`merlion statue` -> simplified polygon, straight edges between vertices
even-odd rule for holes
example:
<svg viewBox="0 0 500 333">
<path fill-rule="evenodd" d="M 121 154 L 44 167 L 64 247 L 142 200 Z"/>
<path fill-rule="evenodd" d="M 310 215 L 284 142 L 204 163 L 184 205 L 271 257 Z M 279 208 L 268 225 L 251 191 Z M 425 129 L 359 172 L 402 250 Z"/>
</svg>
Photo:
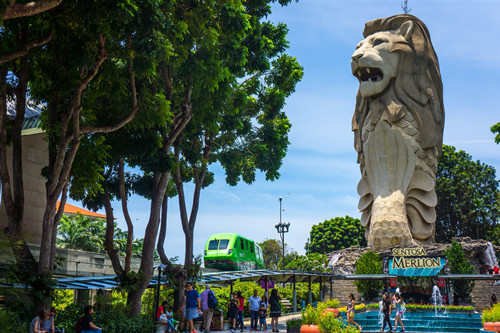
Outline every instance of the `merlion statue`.
<svg viewBox="0 0 500 333">
<path fill-rule="evenodd" d="M 365 39 L 360 42 L 352 56 L 351 66 L 353 75 L 359 79 L 359 87 L 351 129 L 355 132 L 355 146 L 361 171 L 361 179 L 358 185 L 360 199 L 358 208 L 362 213 L 361 221 L 366 228 L 365 236 L 369 247 L 379 249 L 394 246 L 412 247 L 434 242 L 437 197 L 435 187 L 438 158 L 441 154 L 444 123 L 444 112 L 440 71 L 437 57 L 431 43 L 429 32 L 423 22 L 411 15 L 398 15 L 366 23 L 363 33 Z"/>
</svg>

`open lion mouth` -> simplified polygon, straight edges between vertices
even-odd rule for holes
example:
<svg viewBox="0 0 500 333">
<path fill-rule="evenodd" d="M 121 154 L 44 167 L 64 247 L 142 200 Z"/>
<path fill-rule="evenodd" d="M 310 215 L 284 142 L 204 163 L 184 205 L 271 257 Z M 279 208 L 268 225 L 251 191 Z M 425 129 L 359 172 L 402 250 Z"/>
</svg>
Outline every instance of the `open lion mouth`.
<svg viewBox="0 0 500 333">
<path fill-rule="evenodd" d="M 382 80 L 383 78 L 383 74 L 381 70 L 377 68 L 363 67 L 361 67 L 357 69 L 357 70 L 354 74 L 360 81 L 365 82 L 378 82 Z"/>
</svg>

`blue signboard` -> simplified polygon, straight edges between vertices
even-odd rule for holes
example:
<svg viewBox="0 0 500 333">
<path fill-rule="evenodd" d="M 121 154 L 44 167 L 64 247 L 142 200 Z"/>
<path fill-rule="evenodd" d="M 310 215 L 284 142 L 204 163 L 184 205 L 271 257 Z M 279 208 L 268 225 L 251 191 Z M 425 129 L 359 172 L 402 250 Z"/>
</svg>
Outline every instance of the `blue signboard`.
<svg viewBox="0 0 500 333">
<path fill-rule="evenodd" d="M 437 276 L 445 264 L 445 258 L 427 257 L 407 257 L 399 256 L 389 259 L 389 274 L 393 275 L 404 276 Z"/>
</svg>

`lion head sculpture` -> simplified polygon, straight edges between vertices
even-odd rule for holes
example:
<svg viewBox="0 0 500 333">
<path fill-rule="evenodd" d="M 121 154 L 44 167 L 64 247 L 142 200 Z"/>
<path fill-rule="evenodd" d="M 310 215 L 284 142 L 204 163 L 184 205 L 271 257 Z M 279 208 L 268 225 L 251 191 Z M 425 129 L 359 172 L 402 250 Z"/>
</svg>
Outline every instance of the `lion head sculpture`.
<svg viewBox="0 0 500 333">
<path fill-rule="evenodd" d="M 404 14 L 371 21 L 366 24 L 363 32 L 364 40 L 359 43 L 351 59 L 352 73 L 360 82 L 352 124 L 352 128 L 355 133 L 355 144 L 362 175 L 358 190 L 361 197 L 358 208 L 363 212 L 361 221 L 367 228 L 368 245 L 377 248 L 395 245 L 412 246 L 433 241 L 435 229 L 435 207 L 437 203 L 435 184 L 438 157 L 441 153 L 444 124 L 443 90 L 438 61 L 426 26 L 416 17 Z"/>
<path fill-rule="evenodd" d="M 378 32 L 397 32 L 406 22 L 404 41 L 400 41 L 391 45 L 391 52 L 399 53 L 399 62 L 397 66 L 397 72 L 383 93 L 392 86 L 399 101 L 408 108 L 418 120 L 421 126 L 426 128 L 422 143 L 424 148 L 436 146 L 440 150 L 442 146 L 442 136 L 444 123 L 443 89 L 438 60 L 432 44 L 428 30 L 422 21 L 411 15 L 404 14 L 381 19 L 377 19 L 366 23 L 363 33 L 365 39 Z M 358 90 L 355 112 L 352 124 L 352 128 L 355 133 L 355 150 L 361 152 L 360 130 L 366 116 L 368 106 L 367 99 Z"/>
</svg>

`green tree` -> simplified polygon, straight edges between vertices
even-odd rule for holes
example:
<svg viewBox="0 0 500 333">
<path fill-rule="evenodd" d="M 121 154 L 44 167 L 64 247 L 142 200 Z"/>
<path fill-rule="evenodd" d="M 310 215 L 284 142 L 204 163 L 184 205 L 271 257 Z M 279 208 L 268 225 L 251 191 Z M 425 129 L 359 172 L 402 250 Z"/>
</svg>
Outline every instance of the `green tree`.
<svg viewBox="0 0 500 333">
<path fill-rule="evenodd" d="M 194 113 L 192 120 L 174 144 L 175 171 L 173 173 L 178 195 L 182 226 L 186 237 L 185 263 L 192 261 L 193 253 L 194 229 L 198 212 L 201 190 L 213 182 L 213 175 L 208 167 L 218 161 L 225 170 L 227 184 L 234 186 L 240 181 L 250 184 L 255 180 L 256 172 L 263 172 L 267 180 L 275 181 L 279 176 L 279 171 L 289 143 L 288 134 L 291 126 L 284 111 L 285 101 L 295 90 L 296 84 L 302 79 L 303 71 L 296 59 L 284 53 L 288 45 L 286 38 L 287 29 L 285 25 L 262 21 L 270 12 L 271 7 L 251 2 L 245 2 L 245 11 L 248 15 L 250 25 L 245 37 L 241 42 L 242 47 L 249 56 L 244 59 L 233 59 L 233 54 L 221 63 L 229 67 L 231 75 L 225 75 L 210 94 L 193 92 Z M 195 187 L 190 211 L 188 213 L 184 188 L 185 182 L 193 182 Z"/>
<path fill-rule="evenodd" d="M 270 270 L 281 269 L 282 265 L 283 253 L 283 249 L 281 241 L 276 239 L 265 239 L 264 241 L 258 244 L 262 250 L 265 268 Z M 296 252 L 289 248 L 285 242 L 285 266 L 290 262 L 294 260 Z"/>
<path fill-rule="evenodd" d="M 462 150 L 456 151 L 455 147 L 444 145 L 439 161 L 436 184 L 436 190 L 438 198 L 438 203 L 436 207 L 436 242 L 450 242 L 453 237 L 459 237 L 468 236 L 493 240 L 491 233 L 500 219 L 500 197 L 499 182 L 496 177 L 494 168 L 479 161 L 473 161 L 471 156 Z"/>
<path fill-rule="evenodd" d="M 64 215 L 61 219 L 58 229 L 58 236 L 56 242 L 58 247 L 102 253 L 107 253 L 104 242 L 106 235 L 106 221 L 100 218 L 94 219 L 84 215 L 68 216 Z M 115 221 L 114 226 L 114 241 L 119 256 L 124 256 L 126 252 L 126 245 L 128 237 L 128 233 L 121 230 Z M 144 239 L 134 239 L 132 243 L 132 258 L 141 258 Z M 155 252 L 155 260 L 159 257 Z"/>
<path fill-rule="evenodd" d="M 450 269 L 450 274 L 473 274 L 474 270 L 474 266 L 469 262 L 464 254 L 461 244 L 453 240 L 450 247 L 442 253 L 447 257 Z M 472 291 L 474 287 L 474 281 L 468 280 L 453 280 L 453 288 L 459 297 L 463 299 L 469 296 Z"/>
<path fill-rule="evenodd" d="M 58 237 L 56 241 L 56 245 L 62 248 L 68 248 L 86 251 L 105 253 L 103 244 L 105 229 L 105 221 L 101 219 L 92 219 L 82 215 L 78 215 L 73 217 L 63 216 L 58 227 Z"/>
<path fill-rule="evenodd" d="M 500 246 L 500 223 L 496 225 L 491 234 L 491 242 L 496 245 Z M 498 253 L 497 256 L 499 256 Z"/>
<path fill-rule="evenodd" d="M 367 251 L 356 261 L 355 266 L 355 274 L 382 274 L 382 261 L 377 253 L 371 251 Z M 358 292 L 366 299 L 372 299 L 376 297 L 383 288 L 383 282 L 379 280 L 358 280 L 353 283 L 356 287 Z"/>
<path fill-rule="evenodd" d="M 182 227 L 186 235 L 186 253 L 184 265 L 188 273 L 193 261 L 192 245 L 201 189 L 213 182 L 213 175 L 208 169 L 208 165 L 224 159 L 223 167 L 235 162 L 231 173 L 235 185 L 241 172 L 235 167 L 245 158 L 245 181 L 251 182 L 251 175 L 257 170 L 265 171 L 268 179 L 275 179 L 288 144 L 287 135 L 290 126 L 282 110 L 285 98 L 291 94 L 302 75 L 302 69 L 293 58 L 283 53 L 287 46 L 285 26 L 262 21 L 270 14 L 270 1 L 259 2 L 223 1 L 212 3 L 193 1 L 186 5 L 183 0 L 144 4 L 141 11 L 146 7 L 151 15 L 140 16 L 144 21 L 129 41 L 134 54 L 134 68 L 152 68 L 152 72 L 136 79 L 141 111 L 130 125 L 113 135 L 105 135 L 102 155 L 108 155 L 97 174 L 88 176 L 84 188 L 77 190 L 86 197 L 86 202 L 94 201 L 97 206 L 104 205 L 108 221 L 107 248 L 116 273 L 120 276 L 130 271 L 117 260 L 113 242 L 111 223 L 113 218 L 110 200 L 120 199 L 128 225 L 132 225 L 127 215 L 126 201 L 133 192 L 151 200 L 150 216 L 146 229 L 140 273 L 144 276 L 130 292 L 128 301 L 133 313 L 137 313 L 140 306 L 140 296 L 152 275 L 152 256 L 158 232 L 158 221 L 165 225 L 167 202 L 167 187 L 173 171 L 180 206 Z M 184 182 L 195 182 L 191 213 L 187 212 L 184 191 Z M 102 110 L 115 106 L 108 100 L 93 99 Z M 126 166 L 135 167 L 133 176 L 124 172 Z M 90 142 L 100 142 L 100 137 L 94 136 Z M 107 112 L 102 112 L 95 117 L 107 117 Z M 229 160 L 229 153 L 236 155 Z M 179 285 L 185 284 L 180 278 Z M 87 167 L 82 171 L 93 170 Z"/>
<path fill-rule="evenodd" d="M 356 219 L 349 216 L 344 217 L 338 217 L 325 221 L 313 226 L 310 233 L 309 251 L 313 253 L 319 253 L 326 254 L 330 252 L 347 248 L 354 246 L 366 246 L 367 244 L 364 234 L 365 230 L 361 224 L 359 219 Z"/>
<path fill-rule="evenodd" d="M 328 260 L 326 254 L 312 253 L 311 254 L 305 255 L 296 256 L 294 260 L 287 264 L 285 268 L 287 269 L 291 269 L 308 272 L 326 272 L 327 270 L 326 268 L 328 264 Z"/>
<path fill-rule="evenodd" d="M 22 281 L 34 281 L 33 290 L 44 296 L 37 299 L 37 308 L 49 301 L 55 257 L 57 226 L 62 215 L 62 209 L 57 211 L 56 206 L 59 199 L 64 204 L 74 159 L 82 141 L 92 133 L 101 133 L 114 131 L 130 121 L 139 109 L 134 107 L 113 110 L 114 116 L 109 114 L 110 122 L 94 122 L 99 110 L 86 99 L 91 93 L 98 94 L 91 83 L 101 79 L 134 81 L 133 72 L 127 70 L 133 55 L 126 51 L 131 22 L 134 18 L 135 1 L 105 1 L 84 3 L 72 0 L 66 0 L 49 12 L 42 12 L 37 15 L 4 21 L 1 30 L 2 46 L 12 50 L 23 48 L 23 43 L 49 36 L 50 42 L 40 49 L 30 49 L 18 58 L 12 59 L 0 65 L 0 159 L 0 177 L 2 184 L 2 201 L 5 205 L 8 225 L 4 232 L 12 244 L 12 250 L 20 268 L 19 275 Z M 42 233 L 39 258 L 34 257 L 25 241 L 23 226 L 24 194 L 21 134 L 27 100 L 27 96 L 43 105 L 41 127 L 45 130 L 49 153 L 48 166 L 41 171 L 46 178 L 46 205 L 42 221 Z M 103 77 L 99 71 L 104 65 L 121 68 L 124 75 Z M 8 171 L 6 153 L 8 143 L 12 145 L 13 156 L 12 175 Z M 5 113 L 7 100 L 14 100 L 15 118 L 8 118 Z M 104 100 L 111 91 L 101 91 L 100 95 Z"/>
<path fill-rule="evenodd" d="M 491 132 L 495 134 L 496 134 L 495 139 L 494 139 L 497 144 L 500 144 L 500 122 L 491 127 Z"/>
</svg>

